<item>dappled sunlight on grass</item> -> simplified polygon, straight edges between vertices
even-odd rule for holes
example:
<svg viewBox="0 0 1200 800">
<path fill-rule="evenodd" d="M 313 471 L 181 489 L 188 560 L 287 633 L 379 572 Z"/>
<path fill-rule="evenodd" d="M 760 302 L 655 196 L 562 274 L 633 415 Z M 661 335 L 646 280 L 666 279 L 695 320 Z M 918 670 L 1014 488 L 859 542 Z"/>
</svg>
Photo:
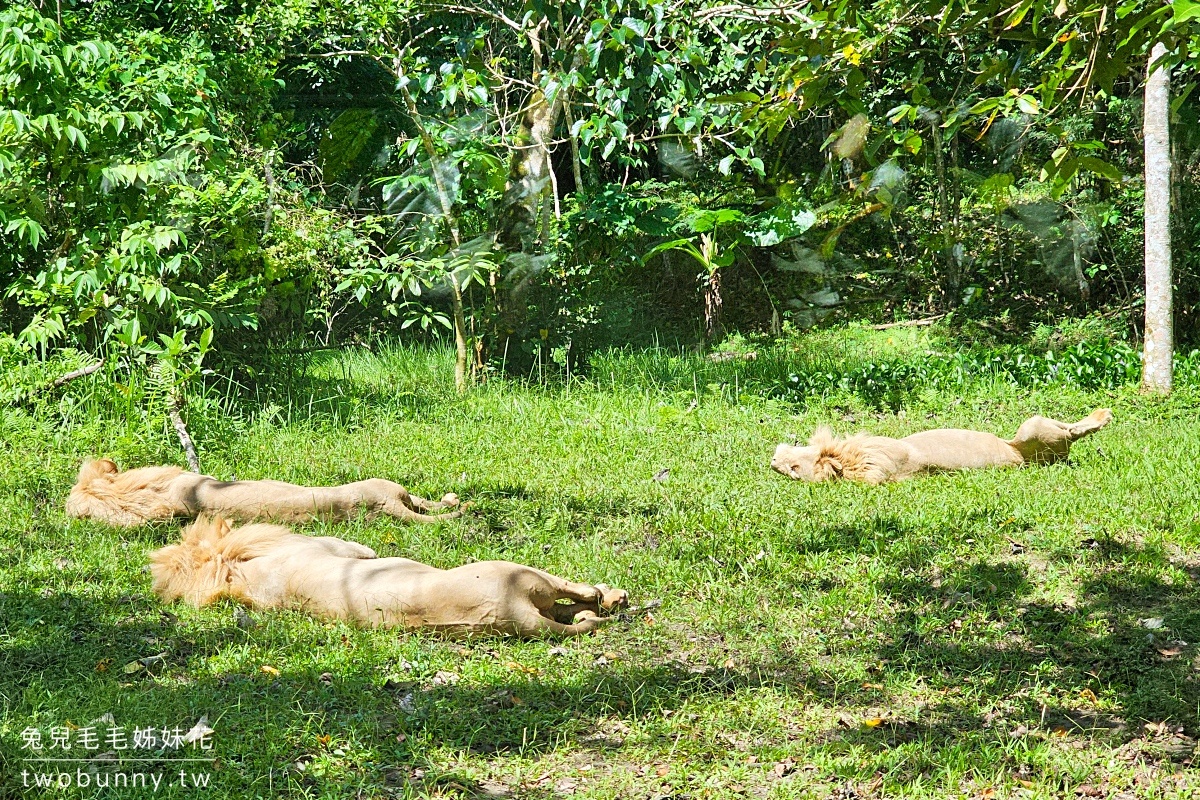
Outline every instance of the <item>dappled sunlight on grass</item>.
<svg viewBox="0 0 1200 800">
<path fill-rule="evenodd" d="M 1188 796 L 1200 698 L 1200 492 L 1191 467 L 1200 455 L 1193 385 L 1163 401 L 1130 391 L 981 380 L 954 392 L 914 385 L 894 410 L 843 390 L 795 404 L 753 392 L 756 363 L 714 364 L 692 355 L 614 354 L 568 386 L 491 382 L 460 399 L 453 394 L 446 353 L 398 349 L 316 358 L 306 371 L 234 405 L 194 408 L 203 467 L 215 475 L 331 483 L 373 476 L 391 478 L 426 496 L 452 491 L 477 504 L 469 516 L 437 527 L 410 527 L 388 519 L 302 526 L 443 567 L 491 557 L 522 561 L 572 579 L 627 588 L 634 606 L 661 599 L 663 605 L 571 642 L 468 641 L 318 622 L 296 613 L 238 615 L 229 603 L 201 610 L 161 606 L 150 594 L 144 554 L 178 535 L 174 524 L 124 531 L 64 518 L 62 506 L 80 457 L 112 451 L 128 465 L 178 458 L 166 429 L 121 429 L 107 418 L 18 411 L 0 421 L 0 451 L 11 466 L 0 479 L 0 755 L 19 764 L 21 730 L 113 716 L 129 725 L 211 721 L 220 765 L 214 777 L 227 795 L 304 796 L 738 797 L 1015 795 L 1060 796 L 1091 785 L 1136 796 Z M 1076 419 L 1097 406 L 1113 407 L 1117 422 L 1072 449 L 1072 463 L 1043 468 L 939 475 L 889 486 L 809 485 L 784 479 L 766 467 L 775 443 L 807 436 L 818 423 L 897 436 L 936 426 L 972 426 L 1008 436 L 1031 413 Z M 884 336 L 850 330 L 841 346 L 827 333 L 805 344 L 839 359 L 900 358 L 943 343 L 925 329 Z M 160 654 L 129 674 L 123 666 Z"/>
</svg>

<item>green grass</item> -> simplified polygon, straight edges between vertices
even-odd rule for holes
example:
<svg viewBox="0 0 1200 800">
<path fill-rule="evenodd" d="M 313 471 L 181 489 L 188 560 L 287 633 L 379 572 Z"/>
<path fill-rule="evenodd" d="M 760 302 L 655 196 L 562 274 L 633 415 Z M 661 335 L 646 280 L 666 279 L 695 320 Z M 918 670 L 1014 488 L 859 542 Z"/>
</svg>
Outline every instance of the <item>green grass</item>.
<svg viewBox="0 0 1200 800">
<path fill-rule="evenodd" d="M 0 411 L 0 797 L 36 796 L 21 786 L 23 729 L 88 723 L 110 712 L 119 725 L 189 727 L 204 715 L 215 730 L 211 790 L 161 788 L 157 796 L 268 797 L 832 797 L 1192 797 L 1200 788 L 1192 764 L 1200 726 L 1200 507 L 1198 387 L 1185 385 L 1168 401 L 1146 399 L 1128 387 L 1088 392 L 1067 385 L 1023 386 L 992 375 L 953 391 L 907 386 L 896 406 L 850 387 L 790 404 L 766 397 L 770 383 L 815 362 L 834 366 L 918 358 L 951 344 L 937 330 L 849 330 L 813 337 L 746 362 L 718 363 L 662 351 L 615 354 L 597 360 L 587 380 L 550 388 L 494 380 L 461 400 L 449 390 L 449 355 L 401 348 L 320 355 L 235 402 L 213 392 L 189 417 L 207 473 L 328 484 L 372 476 L 394 478 L 425 497 L 453 491 L 477 504 L 473 514 L 440 527 L 406 527 L 390 520 L 304 527 L 444 567 L 490 557 L 529 563 L 568 578 L 625 587 L 635 605 L 661 598 L 661 609 L 566 642 L 454 641 L 418 633 L 360 630 L 291 613 L 253 613 L 254 627 L 238 626 L 234 606 L 164 608 L 150 595 L 144 555 L 177 537 L 177 524 L 123 531 L 64 518 L 63 501 L 82 457 L 109 453 L 127 466 L 182 459 L 168 428 L 140 402 L 85 381 L 34 409 Z M 1074 448 L 1072 465 L 944 475 L 889 486 L 803 485 L 769 471 L 774 444 L 807 435 L 816 424 L 896 435 L 936 426 L 970 426 L 1006 434 L 1034 412 L 1072 420 L 1101 405 L 1113 407 L 1117 422 Z M 177 773 L 170 763 L 150 762 L 122 769 Z M 160 653 L 163 659 L 127 675 L 123 665 Z M 148 789 L 101 793 L 104 797 L 145 797 Z M 94 796 L 74 787 L 53 796 Z"/>
</svg>

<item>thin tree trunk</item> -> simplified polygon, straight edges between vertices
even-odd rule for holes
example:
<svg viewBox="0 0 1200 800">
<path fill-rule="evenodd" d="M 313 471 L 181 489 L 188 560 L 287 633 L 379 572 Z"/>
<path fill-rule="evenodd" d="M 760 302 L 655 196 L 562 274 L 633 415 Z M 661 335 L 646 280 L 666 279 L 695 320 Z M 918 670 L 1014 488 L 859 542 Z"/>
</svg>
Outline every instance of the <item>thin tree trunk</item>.
<svg viewBox="0 0 1200 800">
<path fill-rule="evenodd" d="M 568 126 L 571 155 L 572 168 L 572 172 L 575 183 L 575 192 L 579 193 L 583 191 L 583 182 L 578 138 L 574 131 L 574 119 L 570 103 L 568 101 L 564 106 L 565 120 Z"/>
<path fill-rule="evenodd" d="M 182 397 L 178 392 L 174 392 L 168 407 L 169 417 L 176 432 L 191 470 L 196 473 L 200 473 L 201 469 L 194 443 L 181 416 L 181 412 L 183 405 Z"/>
<path fill-rule="evenodd" d="M 950 137 L 951 170 L 948 176 L 950 194 L 950 222 L 948 234 L 949 242 L 949 254 L 948 259 L 951 271 L 951 284 L 955 292 L 955 303 L 960 302 L 963 297 L 962 287 L 966 281 L 963 272 L 963 258 L 961 212 L 962 208 L 962 191 L 959 140 L 958 130 L 954 130 Z"/>
<path fill-rule="evenodd" d="M 721 274 L 719 268 L 713 270 L 707 277 L 703 290 L 705 325 L 706 338 L 711 342 L 717 335 L 720 329 L 723 306 L 723 299 L 721 293 Z"/>
<path fill-rule="evenodd" d="M 572 171 L 575 183 L 575 193 L 581 193 L 583 188 L 578 140 L 574 130 L 574 119 L 571 107 L 570 95 L 565 95 L 562 104 L 565 121 L 568 127 L 572 162 Z M 562 11 L 562 4 L 560 1 L 556 7 L 559 40 L 558 49 L 565 49 L 566 27 L 564 23 Z M 555 185 L 556 203 L 556 213 L 558 210 L 557 202 L 558 194 L 558 189 Z M 572 65 L 574 70 L 577 65 Z"/>
<path fill-rule="evenodd" d="M 940 287 L 943 297 L 943 302 L 951 307 L 957 304 L 958 290 L 956 271 L 954 261 L 952 223 L 944 151 L 944 143 L 940 123 L 940 116 L 929 119 L 931 143 L 934 152 L 940 221 L 943 229 L 943 244 L 942 253 L 945 264 L 945 273 Z"/>
<path fill-rule="evenodd" d="M 421 121 L 418 108 L 407 87 L 402 85 L 400 89 L 412 120 L 418 131 L 430 163 L 431 172 L 440 205 L 455 248 L 461 246 L 461 238 L 456 220 L 453 215 L 450 199 L 439 168 L 440 163 L 432 137 Z M 468 385 L 468 339 L 462 293 L 455 277 L 452 273 L 448 275 L 452 290 L 451 300 L 456 349 L 455 376 L 455 389 L 460 394 L 464 393 Z"/>
<path fill-rule="evenodd" d="M 1145 164 L 1145 330 L 1142 387 L 1146 391 L 1165 394 L 1172 390 L 1173 335 L 1170 223 L 1171 178 L 1170 174 L 1169 109 L 1170 87 L 1168 70 L 1153 65 L 1167 52 L 1165 46 L 1160 43 L 1155 45 L 1149 58 L 1143 121 Z"/>
<path fill-rule="evenodd" d="M 265 211 L 261 238 L 266 238 L 270 231 L 273 220 L 274 205 L 276 193 L 276 186 L 271 163 L 274 156 L 274 150 L 268 150 L 264 156 L 264 169 L 265 183 L 268 189 L 267 206 Z"/>
<path fill-rule="evenodd" d="M 468 364 L 469 354 L 467 328 L 461 290 L 454 276 L 450 274 L 450 282 L 452 290 L 452 317 L 455 336 L 456 353 L 455 370 L 455 383 L 456 391 L 461 394 L 465 392 L 468 384 Z"/>
</svg>

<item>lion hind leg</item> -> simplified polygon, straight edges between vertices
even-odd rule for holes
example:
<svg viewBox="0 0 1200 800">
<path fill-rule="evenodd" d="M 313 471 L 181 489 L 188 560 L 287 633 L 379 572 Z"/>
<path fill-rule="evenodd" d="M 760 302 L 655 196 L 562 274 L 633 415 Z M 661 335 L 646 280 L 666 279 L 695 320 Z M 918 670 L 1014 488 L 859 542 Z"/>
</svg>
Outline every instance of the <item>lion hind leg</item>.
<svg viewBox="0 0 1200 800">
<path fill-rule="evenodd" d="M 553 586 L 553 593 L 557 596 L 553 599 L 568 599 L 578 602 L 587 603 L 595 606 L 601 601 L 601 591 L 597 586 L 569 581 L 563 579 L 555 578 L 551 582 Z"/>
<path fill-rule="evenodd" d="M 405 508 L 405 512 L 393 513 L 392 516 L 408 521 L 426 523 L 438 523 L 458 518 L 466 513 L 466 508 L 461 508 L 451 512 L 433 515 L 424 514 Z"/>
<path fill-rule="evenodd" d="M 1099 430 L 1112 420 L 1112 412 L 1107 409 L 1097 409 L 1090 415 L 1075 423 L 1067 423 L 1040 416 L 1032 417 L 1023 423 L 1010 443 L 1022 456 L 1026 462 L 1039 463 L 1050 463 L 1067 458 L 1072 443 Z"/>
<path fill-rule="evenodd" d="M 597 584 L 593 585 L 569 581 L 546 573 L 542 573 L 549 583 L 549 602 L 556 602 L 562 599 L 567 599 L 606 609 L 627 605 L 629 595 L 624 590 L 614 589 L 604 584 Z"/>
<path fill-rule="evenodd" d="M 614 619 L 613 617 L 601 617 L 592 610 L 584 610 L 579 613 L 579 621 L 567 624 L 538 615 L 528 623 L 522 626 L 522 635 L 532 637 L 567 636 L 581 635 L 590 632 Z"/>
<path fill-rule="evenodd" d="M 414 511 L 421 512 L 440 511 L 449 508 L 453 508 L 458 506 L 460 502 L 456 494 L 452 493 L 447 493 L 442 497 L 440 501 L 431 501 L 409 493 L 407 495 L 408 501 L 407 505 Z"/>
<path fill-rule="evenodd" d="M 368 481 L 370 492 L 367 496 L 367 503 L 375 513 L 381 513 L 397 518 L 415 522 L 432 523 L 461 517 L 470 504 L 460 505 L 457 496 L 449 492 L 438 502 L 433 502 L 411 494 L 401 485 L 380 479 Z M 430 515 L 423 512 L 440 511 L 446 508 L 456 508 L 451 513 Z"/>
<path fill-rule="evenodd" d="M 585 611 L 593 613 L 597 612 L 597 603 L 578 602 L 566 603 L 557 602 L 551 605 L 548 610 L 548 615 L 558 622 L 566 624 L 572 623 L 577 615 Z M 547 616 L 547 612 L 543 612 L 542 616 Z"/>
<path fill-rule="evenodd" d="M 1110 409 L 1104 408 L 1095 409 L 1090 415 L 1069 426 L 1074 441 L 1092 434 L 1109 424 L 1113 419 L 1113 415 Z"/>
<path fill-rule="evenodd" d="M 576 584 L 568 582 L 569 590 L 565 593 L 568 598 L 578 600 L 593 608 L 598 605 L 599 609 L 608 610 L 624 607 L 628 605 L 628 593 L 620 589 L 614 589 L 602 583 L 591 586 L 584 584 Z"/>
<path fill-rule="evenodd" d="M 379 512 L 405 521 L 425 523 L 436 523 L 458 518 L 465 514 L 470 504 L 465 504 L 450 512 L 433 515 L 425 514 L 411 508 L 403 502 L 390 500 L 379 507 Z"/>
<path fill-rule="evenodd" d="M 528 599 L 542 617 L 564 623 L 570 623 L 578 613 L 587 612 L 593 614 L 628 605 L 628 594 L 622 590 L 615 590 L 603 584 L 592 585 L 568 581 L 535 569 L 533 582 L 528 585 Z M 564 599 L 572 602 L 563 604 Z"/>
</svg>

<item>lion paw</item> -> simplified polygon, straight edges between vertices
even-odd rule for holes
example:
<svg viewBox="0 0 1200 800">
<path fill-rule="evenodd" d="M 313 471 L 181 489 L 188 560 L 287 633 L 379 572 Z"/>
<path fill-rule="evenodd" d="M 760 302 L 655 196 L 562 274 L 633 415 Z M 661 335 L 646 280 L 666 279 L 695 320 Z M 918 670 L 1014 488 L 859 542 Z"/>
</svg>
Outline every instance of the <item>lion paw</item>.
<svg viewBox="0 0 1200 800">
<path fill-rule="evenodd" d="M 625 590 L 613 589 L 605 584 L 596 584 L 595 588 L 601 593 L 600 606 L 606 610 L 611 610 L 615 608 L 622 608 L 628 605 L 628 594 Z"/>
</svg>

